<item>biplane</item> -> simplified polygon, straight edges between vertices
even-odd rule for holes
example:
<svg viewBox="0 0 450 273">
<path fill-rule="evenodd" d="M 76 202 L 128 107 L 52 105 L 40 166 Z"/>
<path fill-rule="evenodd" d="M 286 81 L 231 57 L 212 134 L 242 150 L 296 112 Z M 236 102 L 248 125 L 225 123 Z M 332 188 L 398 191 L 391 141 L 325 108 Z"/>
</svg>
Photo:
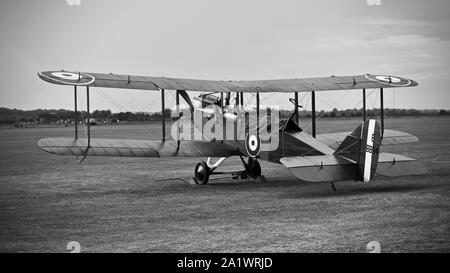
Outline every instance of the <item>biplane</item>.
<svg viewBox="0 0 450 273">
<path fill-rule="evenodd" d="M 73 86 L 75 106 L 75 134 L 73 138 L 46 138 L 38 141 L 39 147 L 47 152 L 58 155 L 87 156 L 148 157 L 205 157 L 207 161 L 200 161 L 194 168 L 194 181 L 198 184 L 207 184 L 210 176 L 218 174 L 230 174 L 234 178 L 256 178 L 262 175 L 259 159 L 284 165 L 295 177 L 308 182 L 331 182 L 331 187 L 335 190 L 333 182 L 347 180 L 370 182 L 376 174 L 391 177 L 410 175 L 417 175 L 425 173 L 425 168 L 414 159 L 401 155 L 380 152 L 381 146 L 418 142 L 417 137 L 407 133 L 384 128 L 384 89 L 390 88 L 413 87 L 419 85 L 415 81 L 400 77 L 367 74 L 363 75 L 248 81 L 218 81 L 94 73 L 57 71 L 38 72 L 40 79 L 53 84 Z M 188 92 L 200 92 L 200 96 L 195 98 L 201 101 L 202 107 L 213 104 L 222 108 L 221 117 L 226 118 L 238 119 L 233 109 L 227 111 L 223 108 L 231 104 L 230 95 L 235 96 L 234 107 L 244 107 L 244 93 L 253 93 L 256 97 L 256 105 L 253 106 L 259 119 L 260 107 L 260 93 L 291 93 L 294 109 L 288 118 L 280 119 L 277 128 L 278 142 L 276 147 L 270 150 L 261 150 L 261 141 L 258 134 L 260 120 L 257 120 L 256 135 L 249 133 L 249 125 L 244 139 L 225 139 L 221 140 L 204 138 L 200 140 L 174 140 L 166 137 L 165 94 L 166 89 L 176 91 L 176 105 L 180 106 L 180 95 L 192 112 L 197 111 Z M 151 140 L 109 139 L 91 138 L 89 121 L 87 125 L 87 135 L 83 138 L 78 137 L 77 112 L 77 87 L 85 87 L 87 96 L 87 120 L 89 120 L 89 87 L 96 87 L 147 90 L 161 92 L 162 126 L 162 138 Z M 352 132 L 316 134 L 316 92 L 352 89 L 362 90 L 363 103 L 361 124 Z M 311 134 L 306 133 L 299 124 L 299 95 L 303 92 L 309 92 L 311 96 Z M 367 119 L 366 108 L 366 93 L 367 89 L 380 89 L 380 124 L 376 119 Z M 222 172 L 216 170 L 228 157 L 240 157 L 244 169 L 240 171 Z M 220 158 L 213 164 L 211 158 Z"/>
</svg>

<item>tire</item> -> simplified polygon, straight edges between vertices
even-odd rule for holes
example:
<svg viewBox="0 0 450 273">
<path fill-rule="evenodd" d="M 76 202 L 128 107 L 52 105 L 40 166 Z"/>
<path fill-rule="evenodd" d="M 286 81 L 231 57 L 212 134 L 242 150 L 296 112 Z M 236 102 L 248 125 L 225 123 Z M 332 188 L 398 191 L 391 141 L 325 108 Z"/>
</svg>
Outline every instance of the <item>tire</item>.
<svg viewBox="0 0 450 273">
<path fill-rule="evenodd" d="M 209 168 L 205 162 L 203 160 L 196 165 L 194 172 L 194 180 L 196 184 L 200 185 L 204 185 L 208 183 L 210 173 Z"/>
<path fill-rule="evenodd" d="M 248 162 L 249 172 L 248 171 L 249 176 L 253 177 L 254 178 L 258 178 L 256 177 L 261 176 L 261 167 L 258 161 L 257 160 L 250 157 Z"/>
</svg>

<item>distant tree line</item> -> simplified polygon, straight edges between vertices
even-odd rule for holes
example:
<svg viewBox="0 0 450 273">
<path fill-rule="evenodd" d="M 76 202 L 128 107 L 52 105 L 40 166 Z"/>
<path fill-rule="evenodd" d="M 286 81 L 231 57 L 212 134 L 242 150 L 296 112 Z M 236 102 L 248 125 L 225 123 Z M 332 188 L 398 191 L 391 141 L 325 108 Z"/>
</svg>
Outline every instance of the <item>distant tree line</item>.
<svg viewBox="0 0 450 273">
<path fill-rule="evenodd" d="M 61 109 L 55 110 L 40 109 L 27 111 L 23 110 L 0 107 L 0 124 L 10 124 L 22 122 L 25 123 L 45 124 L 58 123 L 72 123 L 75 119 L 75 112 L 70 110 Z M 112 123 L 117 122 L 133 122 L 146 121 L 161 120 L 162 116 L 160 112 L 155 113 L 141 112 L 128 112 L 112 113 L 111 110 L 95 110 L 90 115 L 91 120 L 95 120 L 97 122 L 108 122 Z M 77 111 L 77 121 L 87 120 L 87 111 Z M 171 113 L 171 109 L 165 109 L 165 116 L 170 119 Z"/>
<path fill-rule="evenodd" d="M 26 123 L 45 124 L 56 123 L 60 122 L 67 123 L 73 123 L 75 114 L 74 111 L 62 109 L 56 110 L 39 109 L 27 111 L 23 110 L 6 108 L 0 107 L 0 124 L 10 124 L 22 122 Z M 153 113 L 143 112 L 128 112 L 112 113 L 111 110 L 96 110 L 91 113 L 90 117 L 98 122 L 106 122 L 110 123 L 119 122 L 136 122 L 161 120 L 162 116 L 160 112 Z M 429 110 L 407 109 L 385 109 L 384 112 L 386 117 L 421 116 L 443 116 L 450 115 L 450 110 Z M 354 109 L 338 110 L 336 108 L 330 111 L 321 111 L 316 113 L 316 117 L 329 118 L 341 118 L 362 117 L 362 109 Z M 367 117 L 375 117 L 380 115 L 380 109 L 371 109 L 367 111 Z M 311 117 L 311 111 L 302 110 L 298 112 L 300 117 Z M 78 112 L 77 119 L 79 121 L 87 118 L 87 112 Z M 280 110 L 281 117 L 288 117 L 292 110 Z M 171 115 L 171 109 L 165 109 L 165 115 L 168 119 Z"/>
<path fill-rule="evenodd" d="M 384 113 L 385 117 L 403 117 L 410 116 L 414 117 L 425 116 L 441 116 L 450 115 L 450 110 L 432 110 L 424 109 L 426 110 L 410 109 L 397 109 L 385 108 Z M 316 117 L 329 118 L 341 118 L 362 117 L 363 115 L 362 109 L 353 109 L 339 110 L 335 108 L 330 111 L 324 111 L 324 110 L 316 112 Z M 366 113 L 368 117 L 375 117 L 380 116 L 380 109 L 367 109 Z M 311 117 L 311 111 L 302 110 L 298 112 L 300 117 Z M 287 117 L 292 112 L 285 110 L 281 110 L 281 117 Z"/>
</svg>

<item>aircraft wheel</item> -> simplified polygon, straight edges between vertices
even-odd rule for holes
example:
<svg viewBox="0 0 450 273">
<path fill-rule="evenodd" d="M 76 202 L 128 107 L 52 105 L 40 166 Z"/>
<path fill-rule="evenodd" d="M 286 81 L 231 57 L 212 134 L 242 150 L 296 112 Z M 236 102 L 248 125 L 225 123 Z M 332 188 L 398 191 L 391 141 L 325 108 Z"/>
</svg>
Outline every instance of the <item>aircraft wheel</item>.
<svg viewBox="0 0 450 273">
<path fill-rule="evenodd" d="M 205 162 L 203 160 L 196 165 L 194 173 L 194 180 L 196 184 L 201 185 L 207 184 L 208 182 L 209 177 L 210 173 L 209 168 Z"/>
<path fill-rule="evenodd" d="M 249 173 L 248 173 L 251 177 L 255 178 L 261 175 L 261 167 L 258 161 L 257 160 L 250 157 L 249 160 L 248 165 L 249 169 Z"/>
</svg>

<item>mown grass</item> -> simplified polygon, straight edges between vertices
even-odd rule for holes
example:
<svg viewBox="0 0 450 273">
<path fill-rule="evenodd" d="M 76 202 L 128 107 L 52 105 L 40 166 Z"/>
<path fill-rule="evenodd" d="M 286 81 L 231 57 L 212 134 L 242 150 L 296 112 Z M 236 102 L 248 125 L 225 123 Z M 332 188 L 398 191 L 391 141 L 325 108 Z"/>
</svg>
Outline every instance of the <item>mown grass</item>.
<svg viewBox="0 0 450 273">
<path fill-rule="evenodd" d="M 336 183 L 337 192 L 331 191 L 328 184 L 312 184 L 300 182 L 282 166 L 270 163 L 262 163 L 266 180 L 250 182 L 225 178 L 213 181 L 207 186 L 194 186 L 177 180 L 153 182 L 158 179 L 176 177 L 189 178 L 198 159 L 96 158 L 87 158 L 83 164 L 78 164 L 74 158 L 51 155 L 39 150 L 36 143 L 39 138 L 72 135 L 71 128 L 44 128 L 0 129 L 0 252 L 68 252 L 65 247 L 69 241 L 80 241 L 82 251 L 93 252 L 223 251 L 227 252 L 262 251 L 315 252 L 365 252 L 367 243 L 374 240 L 379 241 L 383 252 L 429 252 L 450 250 L 449 180 L 450 170 L 450 118 L 422 118 L 386 119 L 387 128 L 410 132 L 420 137 L 422 142 L 396 147 L 384 147 L 384 151 L 400 153 L 421 159 L 430 172 L 424 176 L 389 179 L 380 177 L 368 184 L 349 182 Z M 128 125 L 116 127 L 93 127 L 93 135 L 98 137 L 151 138 L 159 136 L 159 124 L 147 125 Z M 320 132 L 352 130 L 360 120 L 345 120 L 321 120 L 318 124 Z M 231 158 L 224 164 L 227 168 L 240 169 L 240 160 Z"/>
</svg>

